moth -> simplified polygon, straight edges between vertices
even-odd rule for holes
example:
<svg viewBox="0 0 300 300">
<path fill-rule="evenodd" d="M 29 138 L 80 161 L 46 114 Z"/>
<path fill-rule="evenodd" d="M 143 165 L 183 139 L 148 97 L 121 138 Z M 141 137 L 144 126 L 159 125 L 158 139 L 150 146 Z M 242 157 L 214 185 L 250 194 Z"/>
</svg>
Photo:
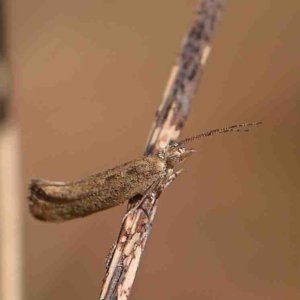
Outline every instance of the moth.
<svg viewBox="0 0 300 300">
<path fill-rule="evenodd" d="M 170 144 L 165 148 L 153 154 L 136 159 L 103 172 L 88 177 L 78 181 L 68 182 L 60 182 L 37 179 L 30 180 L 29 189 L 29 207 L 30 211 L 34 217 L 40 220 L 50 222 L 60 222 L 87 216 L 94 213 L 108 209 L 121 204 L 128 200 L 140 200 L 152 189 L 163 181 L 165 182 L 172 181 L 182 170 L 175 172 L 173 168 L 197 151 L 193 149 L 188 149 L 183 146 L 188 143 L 198 139 L 217 134 L 236 131 L 240 131 L 242 127 L 246 127 L 260 124 L 261 122 L 256 123 L 248 123 L 231 126 L 213 130 L 185 139 L 177 143 Z"/>
</svg>

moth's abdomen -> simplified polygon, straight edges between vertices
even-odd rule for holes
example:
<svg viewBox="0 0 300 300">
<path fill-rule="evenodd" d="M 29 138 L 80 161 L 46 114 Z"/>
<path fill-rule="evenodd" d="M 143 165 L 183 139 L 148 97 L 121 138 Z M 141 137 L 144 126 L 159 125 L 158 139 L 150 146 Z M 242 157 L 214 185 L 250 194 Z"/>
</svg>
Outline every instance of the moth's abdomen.
<svg viewBox="0 0 300 300">
<path fill-rule="evenodd" d="M 58 222 L 80 217 L 83 217 L 93 213 L 113 207 L 139 195 L 143 195 L 152 184 L 157 181 L 164 172 L 165 168 L 165 163 L 159 157 L 150 155 L 127 163 L 106 171 L 102 173 L 96 174 L 79 181 L 66 183 L 40 180 L 33 180 L 29 187 L 30 193 L 29 197 L 31 213 L 38 219 L 46 221 Z"/>
</svg>

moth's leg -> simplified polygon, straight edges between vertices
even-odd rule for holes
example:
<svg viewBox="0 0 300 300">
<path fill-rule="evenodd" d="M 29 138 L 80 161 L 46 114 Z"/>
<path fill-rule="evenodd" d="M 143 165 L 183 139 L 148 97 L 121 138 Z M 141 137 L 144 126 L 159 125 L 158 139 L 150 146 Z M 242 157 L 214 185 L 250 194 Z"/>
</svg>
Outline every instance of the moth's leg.
<svg viewBox="0 0 300 300">
<path fill-rule="evenodd" d="M 163 182 L 166 179 L 164 178 L 160 178 L 152 184 L 145 192 L 145 193 L 139 201 L 137 201 L 136 206 L 135 204 L 132 208 L 131 206 L 130 209 L 123 218 L 122 222 L 123 224 L 124 220 L 129 216 L 127 215 L 134 213 L 142 204 L 145 198 L 154 191 L 159 188 L 159 187 Z M 145 210 L 143 210 L 147 216 L 148 218 L 148 215 Z"/>
<path fill-rule="evenodd" d="M 149 194 L 150 194 L 156 190 L 159 189 L 160 185 L 164 185 L 164 189 L 172 182 L 178 177 L 178 175 L 184 171 L 184 169 L 181 169 L 179 170 L 168 177 L 169 178 L 164 177 L 160 178 L 150 186 L 141 199 L 142 200 L 137 201 L 137 204 L 130 208 L 130 209 L 126 214 L 124 217 L 122 223 L 128 216 L 128 215 L 136 211 L 142 205 L 145 198 L 149 196 Z M 148 217 L 147 211 L 143 210 L 147 216 Z"/>
<path fill-rule="evenodd" d="M 130 210 L 136 206 L 141 200 L 143 197 L 143 195 L 141 194 L 137 194 L 128 200 L 130 200 L 130 201 L 128 205 L 128 210 Z M 125 199 L 124 201 L 126 201 Z"/>
<path fill-rule="evenodd" d="M 173 182 L 184 170 L 185 169 L 181 169 L 171 175 L 168 179 L 165 185 L 165 188 L 169 186 L 169 184 Z"/>
<path fill-rule="evenodd" d="M 115 241 L 109 250 L 109 252 L 105 259 L 105 266 L 107 270 L 109 266 L 113 257 L 114 252 L 116 248 L 117 244 Z"/>
</svg>

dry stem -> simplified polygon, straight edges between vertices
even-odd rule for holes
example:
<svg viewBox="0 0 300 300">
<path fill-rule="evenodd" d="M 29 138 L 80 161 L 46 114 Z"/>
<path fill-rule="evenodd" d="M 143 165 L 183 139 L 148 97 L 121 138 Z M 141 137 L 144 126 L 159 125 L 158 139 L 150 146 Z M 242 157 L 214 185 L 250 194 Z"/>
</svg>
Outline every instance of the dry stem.
<svg viewBox="0 0 300 300">
<path fill-rule="evenodd" d="M 192 25 L 184 39 L 181 48 L 176 64 L 173 68 L 164 93 L 163 101 L 156 113 L 156 119 L 150 132 L 144 153 L 146 155 L 157 151 L 165 147 L 171 142 L 176 141 L 184 125 L 189 113 L 191 100 L 196 91 L 208 57 L 211 49 L 209 44 L 212 36 L 219 21 L 224 7 L 224 0 L 201 0 Z M 119 235 L 109 255 L 106 265 L 107 268 L 100 297 L 100 300 L 125 299 L 129 298 L 136 273 L 145 245 L 151 229 L 158 203 L 158 198 L 168 184 L 167 181 L 156 190 L 146 195 L 137 209 L 132 209 L 134 204 L 129 201 L 127 212 L 122 222 Z"/>
</svg>

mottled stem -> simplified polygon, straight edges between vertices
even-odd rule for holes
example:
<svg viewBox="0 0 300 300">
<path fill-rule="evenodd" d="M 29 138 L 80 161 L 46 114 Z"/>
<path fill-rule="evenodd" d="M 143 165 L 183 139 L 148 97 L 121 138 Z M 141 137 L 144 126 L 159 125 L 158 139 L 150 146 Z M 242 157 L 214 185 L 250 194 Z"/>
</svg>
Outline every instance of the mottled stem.
<svg viewBox="0 0 300 300">
<path fill-rule="evenodd" d="M 164 94 L 162 103 L 156 112 L 156 116 L 148 138 L 144 153 L 146 155 L 157 151 L 167 146 L 169 143 L 177 140 L 188 116 L 190 109 L 191 100 L 196 91 L 208 57 L 211 49 L 210 42 L 221 16 L 224 6 L 224 0 L 202 0 L 199 5 L 192 25 L 187 34 L 184 38 L 177 61 L 171 72 Z M 99 300 L 125 299 L 129 298 L 136 273 L 145 245 L 151 229 L 158 203 L 158 199 L 169 182 L 164 182 L 144 197 L 140 205 L 136 210 L 131 208 L 137 204 L 129 201 L 127 212 L 122 222 L 120 232 L 116 242 L 110 254 L 106 264 L 107 268 L 100 297 Z"/>
</svg>

